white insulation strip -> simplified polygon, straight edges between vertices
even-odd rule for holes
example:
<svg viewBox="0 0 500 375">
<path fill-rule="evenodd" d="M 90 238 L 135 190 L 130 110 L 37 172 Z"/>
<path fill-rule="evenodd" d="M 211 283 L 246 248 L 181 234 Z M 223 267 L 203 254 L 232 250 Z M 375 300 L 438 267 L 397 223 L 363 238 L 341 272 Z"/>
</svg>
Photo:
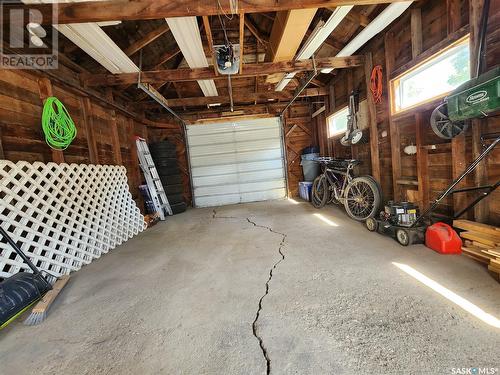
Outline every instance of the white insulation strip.
<svg viewBox="0 0 500 375">
<path fill-rule="evenodd" d="M 59 276 L 75 271 L 144 230 L 146 226 L 144 220 L 129 191 L 125 167 L 121 166 L 43 163 L 39 162 L 31 163 L 20 161 L 16 163 L 0 159 L 0 224 L 21 247 L 37 267 Z M 0 241 L 0 278 L 8 277 L 20 271 L 30 271 L 28 267 L 7 243 Z"/>
</svg>

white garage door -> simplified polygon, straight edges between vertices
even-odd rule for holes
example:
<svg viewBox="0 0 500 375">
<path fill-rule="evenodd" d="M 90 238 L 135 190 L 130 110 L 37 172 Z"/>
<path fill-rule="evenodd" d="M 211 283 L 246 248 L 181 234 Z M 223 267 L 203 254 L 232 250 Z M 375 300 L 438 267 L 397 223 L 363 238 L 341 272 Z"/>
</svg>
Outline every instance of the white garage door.
<svg viewBox="0 0 500 375">
<path fill-rule="evenodd" d="M 268 118 L 264 119 L 243 120 L 234 122 L 225 122 L 197 125 L 187 125 L 187 131 L 192 179 L 194 194 L 194 203 L 196 207 L 204 207 L 283 198 L 286 194 L 285 175 L 283 167 L 283 156 L 279 118 Z"/>
</svg>

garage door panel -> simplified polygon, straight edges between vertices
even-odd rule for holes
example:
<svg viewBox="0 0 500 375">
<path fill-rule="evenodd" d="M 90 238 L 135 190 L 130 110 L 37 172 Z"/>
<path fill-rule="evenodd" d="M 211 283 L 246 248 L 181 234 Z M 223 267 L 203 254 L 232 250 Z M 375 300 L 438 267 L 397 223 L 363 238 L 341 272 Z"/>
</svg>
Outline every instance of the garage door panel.
<svg viewBox="0 0 500 375">
<path fill-rule="evenodd" d="M 247 183 L 227 184 L 222 185 L 208 186 L 194 187 L 194 191 L 199 197 L 203 196 L 216 195 L 233 194 L 242 193 L 246 193 L 269 190 L 272 189 L 279 189 L 285 187 L 283 179 L 277 179 L 273 180 L 268 180 L 256 181 Z"/>
<path fill-rule="evenodd" d="M 193 187 L 208 186 L 217 186 L 229 184 L 247 183 L 262 180 L 267 181 L 276 179 L 281 180 L 285 177 L 283 175 L 283 171 L 280 167 L 279 169 L 266 170 L 262 171 L 251 172 L 241 173 L 236 173 L 212 176 L 198 177 L 193 177 Z"/>
<path fill-rule="evenodd" d="M 229 174 L 232 174 L 240 172 L 244 173 L 245 172 L 262 171 L 274 169 L 282 169 L 283 163 L 282 159 L 276 159 L 270 160 L 243 163 L 231 164 L 225 164 L 216 166 L 212 166 L 192 167 L 191 174 L 193 177 L 214 176 Z"/>
<path fill-rule="evenodd" d="M 236 154 L 248 152 L 253 152 L 269 150 L 280 150 L 281 146 L 280 142 L 273 139 L 263 140 L 243 142 L 237 142 L 229 144 L 220 144 L 199 146 L 195 146 L 190 149 L 193 157 L 207 156 L 222 155 L 236 153 Z"/>
<path fill-rule="evenodd" d="M 255 131 L 263 129 L 277 129 L 279 133 L 280 126 L 277 118 L 269 118 L 267 119 L 260 119 L 242 120 L 235 122 L 220 122 L 211 124 L 199 125 L 194 125 L 188 126 L 188 136 L 193 137 L 229 133 L 233 132 L 236 127 L 239 132 L 251 131 Z"/>
<path fill-rule="evenodd" d="M 201 146 L 217 144 L 231 143 L 235 141 L 240 142 L 263 140 L 279 137 L 279 127 L 274 127 L 272 128 L 267 128 L 251 131 L 252 130 L 234 132 L 234 131 L 216 134 L 200 135 L 193 135 L 190 139 L 190 146 L 194 147 L 197 146 Z"/>
<path fill-rule="evenodd" d="M 286 195 L 285 188 L 282 189 L 268 190 L 261 192 L 256 192 L 237 194 L 224 195 L 210 196 L 200 197 L 196 198 L 196 203 L 197 207 L 209 207 L 233 204 L 262 201 L 277 199 L 281 199 Z"/>
<path fill-rule="evenodd" d="M 230 123 L 214 123 L 203 125 L 189 125 L 187 129 L 191 171 L 195 204 L 200 207 L 282 198 L 286 195 L 284 165 L 281 137 L 281 126 L 278 118 L 266 118 L 241 121 Z"/>
<path fill-rule="evenodd" d="M 258 151 L 244 152 L 232 154 L 216 155 L 195 157 L 191 156 L 192 165 L 193 167 L 206 166 L 212 166 L 228 164 L 243 163 L 255 161 L 260 161 L 273 160 L 278 159 L 282 157 L 281 149 L 274 149 L 272 150 Z"/>
</svg>

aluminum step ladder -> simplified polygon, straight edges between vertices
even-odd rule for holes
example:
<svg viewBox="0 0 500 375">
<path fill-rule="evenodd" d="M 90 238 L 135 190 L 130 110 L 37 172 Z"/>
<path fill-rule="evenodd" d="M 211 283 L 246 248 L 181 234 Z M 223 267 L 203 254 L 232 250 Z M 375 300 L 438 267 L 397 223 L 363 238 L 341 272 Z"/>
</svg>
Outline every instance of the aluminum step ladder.
<svg viewBox="0 0 500 375">
<path fill-rule="evenodd" d="M 158 173 L 146 142 L 144 138 L 136 137 L 137 152 L 141 168 L 145 177 L 148 189 L 155 208 L 159 215 L 161 220 L 165 220 L 167 215 L 173 215 L 168 199 L 164 190 Z"/>
</svg>

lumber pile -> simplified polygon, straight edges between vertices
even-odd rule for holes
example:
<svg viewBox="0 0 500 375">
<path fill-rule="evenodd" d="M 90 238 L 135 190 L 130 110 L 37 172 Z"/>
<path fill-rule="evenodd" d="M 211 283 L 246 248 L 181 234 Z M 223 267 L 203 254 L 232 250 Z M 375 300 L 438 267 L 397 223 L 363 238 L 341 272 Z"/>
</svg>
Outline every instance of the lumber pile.
<svg viewBox="0 0 500 375">
<path fill-rule="evenodd" d="M 500 228 L 484 224 L 466 220 L 454 220 L 453 225 L 456 228 L 465 230 L 459 234 L 464 240 L 464 245 L 462 246 L 462 250 L 465 255 L 474 259 L 488 266 L 488 269 L 500 279 Z"/>
</svg>

